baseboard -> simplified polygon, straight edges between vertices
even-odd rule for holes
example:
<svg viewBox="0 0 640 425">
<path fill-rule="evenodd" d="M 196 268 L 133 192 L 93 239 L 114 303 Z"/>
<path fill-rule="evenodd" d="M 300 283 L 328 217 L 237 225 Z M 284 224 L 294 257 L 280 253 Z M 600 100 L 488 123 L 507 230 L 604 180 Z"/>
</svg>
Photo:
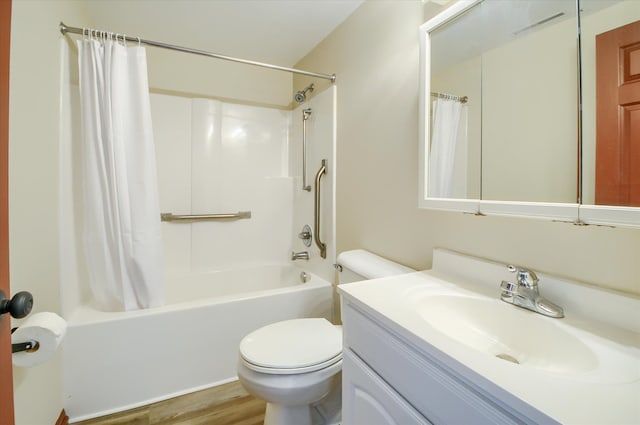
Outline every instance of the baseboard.
<svg viewBox="0 0 640 425">
<path fill-rule="evenodd" d="M 68 425 L 69 421 L 69 417 L 66 414 L 64 408 L 60 413 L 60 415 L 55 424 L 56 425 Z"/>
</svg>

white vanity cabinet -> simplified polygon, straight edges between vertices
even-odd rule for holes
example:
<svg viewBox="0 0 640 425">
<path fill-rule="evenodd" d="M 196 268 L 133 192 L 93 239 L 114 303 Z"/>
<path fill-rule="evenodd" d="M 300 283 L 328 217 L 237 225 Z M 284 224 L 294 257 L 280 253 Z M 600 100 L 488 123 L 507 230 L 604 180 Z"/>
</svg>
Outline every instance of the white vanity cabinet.
<svg viewBox="0 0 640 425">
<path fill-rule="evenodd" d="M 372 370 L 351 350 L 345 350 L 343 357 L 343 397 L 342 424 L 392 425 L 427 425 L 432 424 L 418 412 L 392 388 L 386 383 Z"/>
<path fill-rule="evenodd" d="M 439 249 L 434 251 L 433 268 L 427 271 L 338 285 L 341 297 L 344 343 L 343 386 L 343 425 L 414 424 L 565 424 L 569 425 L 640 424 L 640 344 L 640 299 L 539 273 L 541 293 L 564 308 L 565 316 L 561 319 L 549 317 L 500 301 L 500 282 L 512 277 L 506 265 Z"/>
<path fill-rule="evenodd" d="M 344 342 L 343 381 L 343 425 L 432 424 L 497 424 L 558 423 L 540 413 L 527 416 L 529 406 L 506 393 L 500 401 L 500 391 L 487 381 L 485 389 L 457 373 L 454 362 L 448 364 L 435 356 L 413 345 L 391 329 L 373 311 L 368 312 L 366 307 L 352 302 L 343 292 L 342 305 Z M 524 412 L 518 410 L 524 405 Z"/>
</svg>

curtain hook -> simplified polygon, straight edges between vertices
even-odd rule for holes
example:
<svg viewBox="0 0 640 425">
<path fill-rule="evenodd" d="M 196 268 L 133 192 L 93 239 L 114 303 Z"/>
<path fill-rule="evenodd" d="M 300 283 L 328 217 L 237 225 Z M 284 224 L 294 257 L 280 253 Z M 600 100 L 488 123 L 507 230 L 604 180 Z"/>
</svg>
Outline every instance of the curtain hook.
<svg viewBox="0 0 640 425">
<path fill-rule="evenodd" d="M 137 37 L 138 43 L 139 48 L 141 45 L 141 40 L 139 36 Z"/>
<path fill-rule="evenodd" d="M 123 43 L 124 47 L 127 47 L 127 39 L 126 34 L 123 33 Z"/>
</svg>

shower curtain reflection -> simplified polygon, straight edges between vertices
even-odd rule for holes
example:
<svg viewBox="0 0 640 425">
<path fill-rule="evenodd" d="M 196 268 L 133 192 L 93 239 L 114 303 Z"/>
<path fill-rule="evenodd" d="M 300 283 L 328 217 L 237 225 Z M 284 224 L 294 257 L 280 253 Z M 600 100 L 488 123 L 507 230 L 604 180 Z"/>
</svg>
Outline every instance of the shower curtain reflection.
<svg viewBox="0 0 640 425">
<path fill-rule="evenodd" d="M 162 247 L 155 156 L 150 112 L 145 49 L 139 46 L 126 47 L 106 37 L 100 40 L 88 39 L 78 40 L 83 161 L 84 245 L 92 291 L 101 308 L 108 310 L 132 310 L 157 306 L 164 304 L 164 285 L 162 281 Z"/>
<path fill-rule="evenodd" d="M 467 186 L 467 106 L 456 99 L 438 98 L 432 102 L 432 129 L 429 159 L 428 190 L 428 197 L 447 198 L 466 198 Z"/>
</svg>

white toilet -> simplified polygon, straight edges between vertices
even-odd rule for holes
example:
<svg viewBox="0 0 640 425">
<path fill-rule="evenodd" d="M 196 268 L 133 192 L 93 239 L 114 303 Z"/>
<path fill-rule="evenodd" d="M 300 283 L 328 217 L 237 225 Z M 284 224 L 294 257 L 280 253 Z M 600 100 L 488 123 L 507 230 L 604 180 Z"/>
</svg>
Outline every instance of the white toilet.
<svg viewBox="0 0 640 425">
<path fill-rule="evenodd" d="M 266 401 L 265 425 L 311 425 L 337 423 L 339 419 L 339 395 L 342 360 L 342 329 L 323 318 L 306 318 L 289 320 L 270 324 L 254 331 L 244 337 L 240 344 L 239 351 L 238 377 L 244 388 L 251 394 Z M 413 272 L 414 270 L 363 250 L 354 250 L 340 253 L 337 263 L 341 266 L 339 284 Z M 334 400 L 325 404 L 335 407 L 333 412 L 318 407 L 319 401 Z"/>
</svg>

